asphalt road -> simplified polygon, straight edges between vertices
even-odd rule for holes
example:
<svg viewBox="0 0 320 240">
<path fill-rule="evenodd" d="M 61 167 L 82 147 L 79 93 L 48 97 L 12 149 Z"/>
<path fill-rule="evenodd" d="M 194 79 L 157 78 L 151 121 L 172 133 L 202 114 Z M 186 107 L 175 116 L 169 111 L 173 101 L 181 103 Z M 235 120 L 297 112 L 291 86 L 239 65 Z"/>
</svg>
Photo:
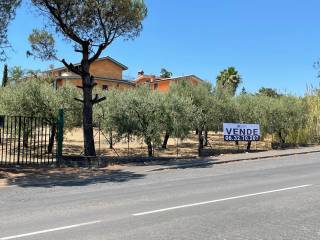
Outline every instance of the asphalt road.
<svg viewBox="0 0 320 240">
<path fill-rule="evenodd" d="M 83 184 L 71 184 L 52 187 L 30 186 L 18 186 L 0 189 L 0 240 L 13 239 L 80 239 L 126 239 L 130 240 L 169 239 L 225 239 L 229 240 L 258 239 L 282 240 L 305 239 L 320 239 L 320 153 L 309 154 L 286 157 L 194 168 L 169 170 L 157 172 L 147 172 L 141 167 L 138 172 L 126 173 L 120 182 L 110 178 L 97 183 Z"/>
</svg>

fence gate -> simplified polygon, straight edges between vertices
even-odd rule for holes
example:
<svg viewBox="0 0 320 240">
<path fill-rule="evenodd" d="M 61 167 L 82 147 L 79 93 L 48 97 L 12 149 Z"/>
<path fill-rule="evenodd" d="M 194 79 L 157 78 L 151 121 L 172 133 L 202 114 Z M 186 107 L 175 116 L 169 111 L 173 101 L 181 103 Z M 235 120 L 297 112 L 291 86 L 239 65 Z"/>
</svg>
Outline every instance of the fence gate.
<svg viewBox="0 0 320 240">
<path fill-rule="evenodd" d="M 43 118 L 15 116 L 0 116 L 0 165 L 38 165 L 55 163 L 56 159 L 56 150 L 55 137 L 57 129 L 56 122 L 55 120 L 47 120 Z"/>
</svg>

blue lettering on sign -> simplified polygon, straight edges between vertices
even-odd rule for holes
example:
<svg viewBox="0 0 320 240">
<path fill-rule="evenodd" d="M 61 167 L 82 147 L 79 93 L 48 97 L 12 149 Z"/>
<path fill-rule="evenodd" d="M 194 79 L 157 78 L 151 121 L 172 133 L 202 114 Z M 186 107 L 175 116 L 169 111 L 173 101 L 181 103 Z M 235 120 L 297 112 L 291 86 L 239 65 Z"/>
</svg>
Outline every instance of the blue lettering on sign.
<svg viewBox="0 0 320 240">
<path fill-rule="evenodd" d="M 224 140 L 227 141 L 260 141 L 260 128 L 259 124 L 240 124 L 228 123 L 224 123 Z"/>
</svg>

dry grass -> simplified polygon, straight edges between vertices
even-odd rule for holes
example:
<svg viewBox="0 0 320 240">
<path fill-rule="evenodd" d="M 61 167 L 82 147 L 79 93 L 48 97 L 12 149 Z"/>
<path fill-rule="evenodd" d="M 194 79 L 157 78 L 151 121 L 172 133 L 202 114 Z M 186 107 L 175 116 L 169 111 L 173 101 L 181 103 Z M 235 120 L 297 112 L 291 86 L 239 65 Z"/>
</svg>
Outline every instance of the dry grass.
<svg viewBox="0 0 320 240">
<path fill-rule="evenodd" d="M 118 156 L 146 156 L 147 152 L 147 148 L 141 139 L 130 138 L 129 145 L 127 140 L 123 140 L 119 142 L 114 143 L 113 149 L 109 149 L 109 136 L 105 136 L 101 133 L 95 130 L 95 139 L 97 152 L 102 155 L 115 157 Z M 190 133 L 189 137 L 182 141 L 171 138 L 169 139 L 167 149 L 162 149 L 160 146 L 155 148 L 154 153 L 155 157 L 186 157 L 197 156 L 197 137 L 194 133 Z M 215 154 L 225 154 L 246 151 L 246 142 L 239 142 L 238 146 L 233 142 L 224 142 L 222 133 L 215 133 L 211 132 L 208 134 L 209 144 L 205 150 L 208 152 L 212 152 Z M 81 129 L 75 129 L 65 135 L 64 148 L 64 155 L 78 155 L 83 153 L 83 135 Z M 261 151 L 270 149 L 271 147 L 270 141 L 263 141 L 259 142 L 253 142 L 251 148 L 253 150 Z"/>
</svg>

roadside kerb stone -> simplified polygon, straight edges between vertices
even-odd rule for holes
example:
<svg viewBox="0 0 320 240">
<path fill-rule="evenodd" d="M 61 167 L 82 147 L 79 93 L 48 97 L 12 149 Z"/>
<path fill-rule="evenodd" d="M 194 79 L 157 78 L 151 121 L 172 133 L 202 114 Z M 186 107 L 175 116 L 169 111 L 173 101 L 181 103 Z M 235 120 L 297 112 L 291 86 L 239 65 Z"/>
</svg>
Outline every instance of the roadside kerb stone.
<svg viewBox="0 0 320 240">
<path fill-rule="evenodd" d="M 225 158 L 222 156 L 216 157 L 212 157 L 198 158 L 197 160 L 193 160 L 189 162 L 184 163 L 180 163 L 174 166 L 157 167 L 152 169 L 147 170 L 146 172 L 152 172 L 165 170 L 176 169 L 180 169 L 194 167 L 206 166 L 210 165 L 223 164 L 232 163 L 242 161 L 246 161 L 264 159 L 278 157 L 283 157 L 287 156 L 307 154 L 320 152 L 320 147 L 309 147 L 313 149 L 308 149 L 308 147 L 304 148 L 298 149 L 276 150 L 257 153 L 251 153 L 235 154 L 238 155 L 234 157 L 230 156 Z M 242 156 L 245 155 L 245 157 Z"/>
</svg>

